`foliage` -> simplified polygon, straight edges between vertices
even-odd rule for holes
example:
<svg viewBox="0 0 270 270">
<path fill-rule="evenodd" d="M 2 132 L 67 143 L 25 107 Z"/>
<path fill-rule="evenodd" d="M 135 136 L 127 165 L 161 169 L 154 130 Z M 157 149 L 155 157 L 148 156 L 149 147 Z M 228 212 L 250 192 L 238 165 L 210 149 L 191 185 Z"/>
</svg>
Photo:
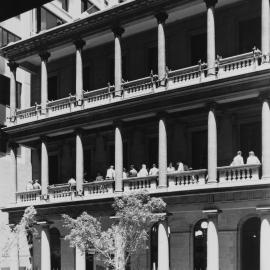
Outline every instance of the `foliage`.
<svg viewBox="0 0 270 270">
<path fill-rule="evenodd" d="M 136 257 L 140 251 L 147 248 L 147 241 L 149 237 L 149 230 L 152 225 L 162 219 L 166 210 L 166 203 L 160 198 L 151 198 L 147 192 L 139 192 L 116 198 L 113 204 L 113 208 L 115 211 L 115 215 L 112 219 L 112 224 L 107 230 L 103 230 L 101 222 L 96 218 L 84 212 L 78 217 L 74 219 L 67 215 L 63 215 L 65 226 L 69 230 L 69 234 L 66 237 L 70 242 L 73 247 L 77 246 L 80 250 L 88 252 L 94 249 L 97 255 L 106 265 L 118 270 L 124 270 L 126 264 L 130 258 L 132 256 Z"/>
</svg>

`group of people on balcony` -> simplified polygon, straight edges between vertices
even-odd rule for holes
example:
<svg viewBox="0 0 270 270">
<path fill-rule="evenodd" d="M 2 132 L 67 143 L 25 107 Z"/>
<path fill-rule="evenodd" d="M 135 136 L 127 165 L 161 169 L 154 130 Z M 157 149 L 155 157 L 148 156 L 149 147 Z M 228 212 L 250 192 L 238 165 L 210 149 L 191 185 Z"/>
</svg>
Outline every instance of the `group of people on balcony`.
<svg viewBox="0 0 270 270">
<path fill-rule="evenodd" d="M 246 165 L 257 165 L 261 164 L 259 159 L 258 158 L 255 154 L 254 151 L 250 151 L 249 154 L 248 159 L 247 157 Z M 239 166 L 244 165 L 244 160 L 242 155 L 242 151 L 238 151 L 236 156 L 233 159 L 231 166 Z"/>
<path fill-rule="evenodd" d="M 26 190 L 28 191 L 35 190 L 39 190 L 41 189 L 41 185 L 40 185 L 38 180 L 34 180 L 33 182 L 33 180 L 29 180 L 26 186 Z"/>
</svg>

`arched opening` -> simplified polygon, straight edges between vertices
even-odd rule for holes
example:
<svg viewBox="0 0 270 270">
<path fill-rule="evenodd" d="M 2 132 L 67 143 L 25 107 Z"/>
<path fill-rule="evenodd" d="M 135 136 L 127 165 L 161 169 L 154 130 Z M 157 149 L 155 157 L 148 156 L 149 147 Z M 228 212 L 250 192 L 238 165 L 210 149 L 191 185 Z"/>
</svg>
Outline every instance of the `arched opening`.
<svg viewBox="0 0 270 270">
<path fill-rule="evenodd" d="M 155 270 L 158 269 L 158 224 L 154 224 L 156 225 L 152 226 L 150 236 L 151 246 L 150 244 L 151 262 L 151 270 Z"/>
<path fill-rule="evenodd" d="M 194 257 L 194 270 L 206 270 L 207 266 L 207 230 L 208 224 L 207 220 L 203 219 L 195 223 L 193 235 Z"/>
<path fill-rule="evenodd" d="M 61 268 L 61 246 L 60 233 L 58 229 L 54 228 L 53 228 L 51 229 L 50 230 L 50 240 L 51 258 L 51 270 L 60 270 Z"/>
<path fill-rule="evenodd" d="M 240 249 L 241 259 L 241 270 L 259 270 L 260 268 L 260 219 L 257 217 L 252 217 L 245 221 L 241 228 L 240 237 L 240 241 L 241 241 L 240 245 L 241 251 Z"/>
</svg>

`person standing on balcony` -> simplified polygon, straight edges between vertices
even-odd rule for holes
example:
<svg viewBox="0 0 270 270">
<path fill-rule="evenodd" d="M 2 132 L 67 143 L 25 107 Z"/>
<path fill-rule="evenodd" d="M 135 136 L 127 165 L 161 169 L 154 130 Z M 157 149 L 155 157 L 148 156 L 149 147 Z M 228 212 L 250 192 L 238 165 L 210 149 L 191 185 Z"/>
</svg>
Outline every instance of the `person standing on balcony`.
<svg viewBox="0 0 270 270">
<path fill-rule="evenodd" d="M 112 165 L 108 168 L 106 176 L 106 179 L 113 180 L 115 179 L 115 173 L 114 166 Z"/>
<path fill-rule="evenodd" d="M 130 165 L 129 177 L 137 177 L 137 171 L 134 167 L 134 165 Z"/>
<path fill-rule="evenodd" d="M 153 164 L 152 168 L 150 170 L 149 175 L 154 176 L 158 175 L 159 170 L 158 169 L 156 166 L 156 164 Z"/>
<path fill-rule="evenodd" d="M 26 186 L 26 191 L 34 190 L 33 189 L 33 181 L 31 180 L 29 180 Z"/>
<path fill-rule="evenodd" d="M 171 173 L 175 172 L 175 169 L 172 162 L 170 162 L 168 168 L 167 169 L 167 173 Z"/>
<path fill-rule="evenodd" d="M 71 192 L 72 191 L 76 191 L 76 180 L 72 177 L 71 177 L 68 182 L 68 184 Z"/>
<path fill-rule="evenodd" d="M 178 162 L 177 163 L 177 172 L 183 172 L 184 170 L 184 164 L 180 161 Z"/>
<path fill-rule="evenodd" d="M 33 189 L 36 190 L 40 190 L 41 189 L 41 185 L 40 185 L 38 180 L 35 180 L 33 185 Z"/>
<path fill-rule="evenodd" d="M 147 169 L 146 170 L 146 165 L 144 164 L 142 164 L 142 168 L 140 170 L 138 174 L 138 177 L 147 177 L 149 175 Z"/>
<path fill-rule="evenodd" d="M 244 165 L 244 161 L 242 155 L 242 151 L 238 151 L 236 156 L 234 157 L 232 162 L 231 165 L 232 166 L 239 166 Z"/>
<path fill-rule="evenodd" d="M 125 168 L 123 168 L 123 179 L 126 179 L 128 177 L 127 172 Z"/>
<path fill-rule="evenodd" d="M 246 164 L 248 165 L 252 165 L 257 164 L 257 165 L 261 164 L 260 161 L 257 156 L 256 157 L 254 151 L 250 151 L 249 154 L 249 158 L 248 156 Z"/>
</svg>

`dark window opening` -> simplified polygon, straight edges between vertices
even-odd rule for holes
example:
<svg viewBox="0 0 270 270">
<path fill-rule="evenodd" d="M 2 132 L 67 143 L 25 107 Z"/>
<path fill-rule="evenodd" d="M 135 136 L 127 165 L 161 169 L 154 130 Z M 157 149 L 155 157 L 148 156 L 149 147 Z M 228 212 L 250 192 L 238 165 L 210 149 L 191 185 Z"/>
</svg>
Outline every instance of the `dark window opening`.
<svg viewBox="0 0 270 270">
<path fill-rule="evenodd" d="M 197 131 L 192 133 L 192 162 L 191 167 L 194 169 L 202 169 L 207 168 L 207 131 L 205 130 L 203 131 Z"/>
<path fill-rule="evenodd" d="M 151 228 L 150 241 L 151 248 L 150 246 L 151 258 L 151 264 L 150 269 L 153 270 L 158 269 L 158 223 Z"/>
<path fill-rule="evenodd" d="M 243 225 L 241 229 L 241 236 L 240 234 L 241 242 L 241 270 L 259 270 L 260 268 L 260 219 L 256 217 L 255 217 L 248 219 Z"/>
<path fill-rule="evenodd" d="M 48 78 L 48 100 L 50 101 L 59 99 L 58 98 L 58 80 L 57 76 L 53 76 Z"/>
<path fill-rule="evenodd" d="M 94 267 L 94 262 L 95 264 L 94 259 L 94 255 L 92 254 L 86 253 L 86 258 L 85 256 L 86 260 L 86 270 L 92 270 L 96 269 Z"/>
<path fill-rule="evenodd" d="M 0 27 L 0 47 L 3 47 L 7 45 L 11 42 L 15 42 L 21 39 L 20 37 L 3 28 L 4 27 Z"/>
<path fill-rule="evenodd" d="M 0 103 L 4 105 L 10 105 L 10 78 L 7 77 L 1 74 L 0 75 Z"/>
<path fill-rule="evenodd" d="M 17 109 L 21 109 L 21 100 L 22 88 L 22 84 L 18 82 L 16 82 L 16 107 Z"/>
<path fill-rule="evenodd" d="M 94 177 L 91 170 L 92 158 L 92 151 L 91 149 L 87 149 L 85 150 L 84 151 L 84 179 L 89 182 Z"/>
<path fill-rule="evenodd" d="M 207 58 L 207 37 L 206 33 L 200 33 L 202 34 L 192 35 L 190 40 L 191 56 L 191 65 L 197 65 L 199 60 L 203 61 L 201 62 L 206 62 Z"/>
<path fill-rule="evenodd" d="M 108 166 L 116 164 L 115 163 L 115 148 L 114 144 L 109 144 L 108 147 L 108 164 L 107 164 Z"/>
<path fill-rule="evenodd" d="M 124 168 L 129 169 L 129 167 L 127 167 L 131 164 L 129 164 L 128 149 L 128 142 L 126 141 L 124 141 L 123 146 L 123 164 Z"/>
<path fill-rule="evenodd" d="M 54 228 L 50 229 L 50 240 L 51 258 L 51 270 L 54 270 L 61 269 L 61 246 L 60 233 L 57 228 Z"/>
<path fill-rule="evenodd" d="M 157 161 L 158 163 L 158 138 L 156 137 L 150 137 L 148 141 L 148 164 L 150 168 L 151 168 L 154 163 L 158 166 Z"/>
<path fill-rule="evenodd" d="M 239 52 L 237 53 L 242 53 L 251 52 L 254 47 L 261 48 L 261 20 L 258 16 L 258 18 L 255 18 L 239 22 Z"/>
<path fill-rule="evenodd" d="M 148 61 L 147 66 L 148 70 L 147 71 L 149 75 L 152 71 L 154 75 L 158 73 L 158 52 L 157 47 L 150 47 L 152 48 L 148 48 L 148 52 L 147 56 Z"/>
<path fill-rule="evenodd" d="M 194 252 L 193 256 L 194 262 L 194 270 L 206 270 L 207 268 L 207 230 L 208 224 L 206 220 L 200 220 L 195 224 L 194 229 L 193 241 L 194 245 Z"/>
<path fill-rule="evenodd" d="M 49 185 L 55 184 L 59 184 L 59 180 L 58 165 L 58 155 L 56 154 L 52 155 L 49 155 Z"/>
</svg>

